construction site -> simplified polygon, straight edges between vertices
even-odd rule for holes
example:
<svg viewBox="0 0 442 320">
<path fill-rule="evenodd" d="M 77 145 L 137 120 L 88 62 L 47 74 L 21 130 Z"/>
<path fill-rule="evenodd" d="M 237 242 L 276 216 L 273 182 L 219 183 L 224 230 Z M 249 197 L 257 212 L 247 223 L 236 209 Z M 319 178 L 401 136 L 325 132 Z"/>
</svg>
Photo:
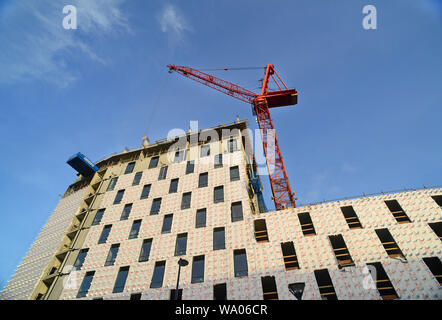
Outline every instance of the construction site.
<svg viewBox="0 0 442 320">
<path fill-rule="evenodd" d="M 3 300 L 94 300 L 336 300 L 438 300 L 442 298 L 442 187 L 435 187 L 372 195 L 299 206 L 283 160 L 283 150 L 289 146 L 279 146 L 276 127 L 271 118 L 271 108 L 290 107 L 284 112 L 297 112 L 292 107 L 298 104 L 298 91 L 287 87 L 272 65 L 268 64 L 265 69 L 261 90 L 257 93 L 191 67 L 168 65 L 168 71 L 193 80 L 251 105 L 259 127 L 268 172 L 267 176 L 259 175 L 247 119 L 237 119 L 227 123 L 151 143 L 145 136 L 141 147 L 114 154 L 95 163 L 81 153 L 77 153 L 66 161 L 77 173 L 75 181 L 70 185 L 0 296 Z M 263 179 L 269 179 L 275 211 L 268 210 L 263 192 Z"/>
</svg>

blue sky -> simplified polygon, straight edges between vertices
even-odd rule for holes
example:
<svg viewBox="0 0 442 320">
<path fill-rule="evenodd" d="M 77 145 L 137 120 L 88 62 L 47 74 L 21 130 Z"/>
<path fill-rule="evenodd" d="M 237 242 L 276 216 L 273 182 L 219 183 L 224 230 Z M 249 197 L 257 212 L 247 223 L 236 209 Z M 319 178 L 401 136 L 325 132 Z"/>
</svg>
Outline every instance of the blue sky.
<svg viewBox="0 0 442 320">
<path fill-rule="evenodd" d="M 198 120 L 201 128 L 233 121 L 237 116 L 249 119 L 252 127 L 256 127 L 249 105 L 177 75 L 167 73 L 166 64 L 187 65 L 197 68 L 254 67 L 272 63 L 288 85 L 299 91 L 299 105 L 271 111 L 291 183 L 301 203 L 409 187 L 440 185 L 442 156 L 440 127 L 442 92 L 442 9 L 440 1 L 428 0 L 374 1 L 370 0 L 304 1 L 143 1 L 114 0 L 24 1 L 0 0 L 0 145 L 2 152 L 0 159 L 2 222 L 0 226 L 0 287 L 4 286 L 25 254 L 67 187 L 75 178 L 75 172 L 65 163 L 69 156 L 80 151 L 94 161 L 124 149 L 140 147 L 142 136 L 147 134 L 152 141 L 166 137 L 171 128 L 187 129 L 191 120 Z M 215 75 L 256 91 L 262 71 L 221 71 Z M 363 30 L 362 7 L 371 3 L 377 7 L 377 30 Z M 77 30 L 62 29 L 63 8 L 67 3 L 77 6 Z M 270 208 L 268 178 L 264 177 L 267 204 Z"/>
</svg>

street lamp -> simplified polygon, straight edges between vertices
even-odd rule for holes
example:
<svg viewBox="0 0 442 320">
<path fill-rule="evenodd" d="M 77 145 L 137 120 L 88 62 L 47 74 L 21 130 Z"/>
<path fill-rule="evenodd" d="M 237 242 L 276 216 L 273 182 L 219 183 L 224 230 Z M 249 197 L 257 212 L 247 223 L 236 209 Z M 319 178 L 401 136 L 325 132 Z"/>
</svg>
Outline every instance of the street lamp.
<svg viewBox="0 0 442 320">
<path fill-rule="evenodd" d="M 178 300 L 178 296 L 180 273 L 181 267 L 187 266 L 188 265 L 188 261 L 184 259 L 180 258 L 178 261 L 178 265 L 179 265 L 177 281 L 175 295 L 175 300 Z"/>
</svg>

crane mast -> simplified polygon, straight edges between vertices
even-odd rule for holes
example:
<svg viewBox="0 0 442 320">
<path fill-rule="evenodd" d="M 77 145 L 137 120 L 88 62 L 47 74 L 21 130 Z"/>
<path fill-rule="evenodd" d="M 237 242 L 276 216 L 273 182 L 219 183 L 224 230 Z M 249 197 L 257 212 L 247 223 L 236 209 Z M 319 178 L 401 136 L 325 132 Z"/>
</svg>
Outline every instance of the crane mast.
<svg viewBox="0 0 442 320">
<path fill-rule="evenodd" d="M 296 89 L 288 89 L 275 70 L 273 65 L 267 64 L 260 95 L 237 85 L 190 67 L 169 65 L 168 64 L 169 72 L 175 72 L 245 102 L 252 104 L 254 113 L 257 117 L 258 125 L 260 129 L 272 192 L 276 210 L 281 210 L 290 207 L 296 207 L 294 195 L 292 191 L 276 135 L 273 122 L 270 113 L 270 108 L 293 105 L 297 103 L 297 93 Z M 273 91 L 269 90 L 269 83 L 272 79 L 276 84 L 279 90 Z"/>
</svg>

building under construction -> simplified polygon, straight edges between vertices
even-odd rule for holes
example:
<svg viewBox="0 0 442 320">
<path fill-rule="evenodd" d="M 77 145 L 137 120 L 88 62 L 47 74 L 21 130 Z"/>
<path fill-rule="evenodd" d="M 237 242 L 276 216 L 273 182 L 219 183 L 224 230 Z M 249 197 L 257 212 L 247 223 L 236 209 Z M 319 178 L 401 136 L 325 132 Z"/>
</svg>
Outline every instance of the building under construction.
<svg viewBox="0 0 442 320">
<path fill-rule="evenodd" d="M 205 142 L 205 130 L 184 134 L 185 148 L 178 150 L 170 149 L 174 141 L 163 140 L 114 155 L 94 164 L 79 153 L 68 162 L 79 171 L 77 179 L 67 190 L 20 265 L 1 294 L 1 299 L 222 299 L 440 299 L 442 295 L 441 285 L 442 227 L 442 188 L 433 188 L 357 198 L 266 212 L 253 156 L 248 147 L 250 141 L 245 120 L 210 128 L 212 132 L 230 132 L 217 141 Z"/>
</svg>

